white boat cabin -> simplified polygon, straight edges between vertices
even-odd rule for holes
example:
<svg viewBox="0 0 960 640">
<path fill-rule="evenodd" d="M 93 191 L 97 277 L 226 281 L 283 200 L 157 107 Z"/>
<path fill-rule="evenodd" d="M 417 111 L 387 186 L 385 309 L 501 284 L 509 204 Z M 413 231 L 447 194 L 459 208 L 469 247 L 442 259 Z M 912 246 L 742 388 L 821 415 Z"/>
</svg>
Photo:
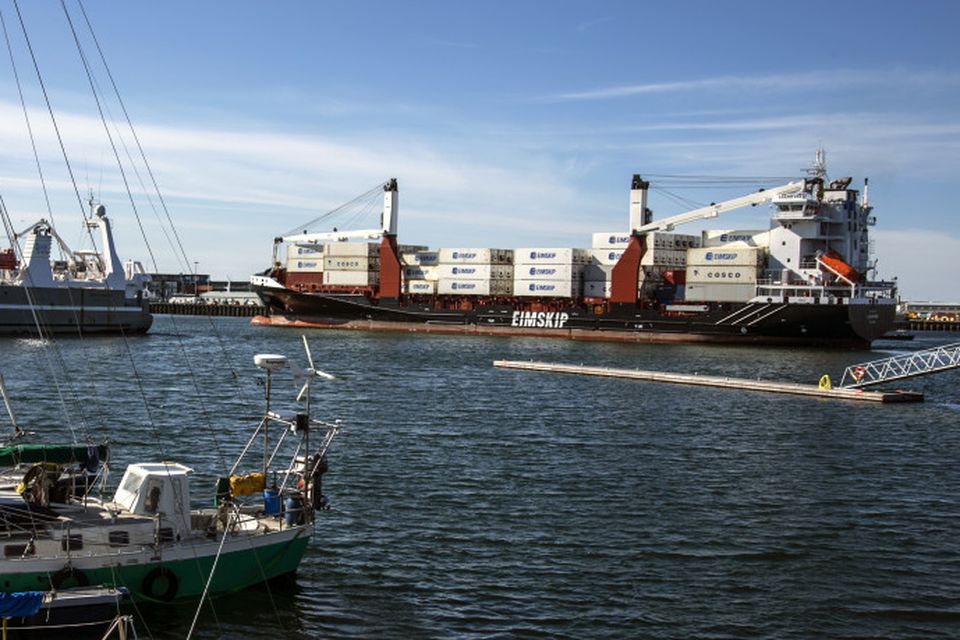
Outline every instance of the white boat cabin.
<svg viewBox="0 0 960 640">
<path fill-rule="evenodd" d="M 150 517 L 160 516 L 166 525 L 167 522 L 175 529 L 175 533 L 183 535 L 190 531 L 190 510 L 189 475 L 193 470 L 181 464 L 180 463 L 150 463 L 132 464 L 128 466 L 114 497 L 114 502 L 132 514 Z"/>
</svg>

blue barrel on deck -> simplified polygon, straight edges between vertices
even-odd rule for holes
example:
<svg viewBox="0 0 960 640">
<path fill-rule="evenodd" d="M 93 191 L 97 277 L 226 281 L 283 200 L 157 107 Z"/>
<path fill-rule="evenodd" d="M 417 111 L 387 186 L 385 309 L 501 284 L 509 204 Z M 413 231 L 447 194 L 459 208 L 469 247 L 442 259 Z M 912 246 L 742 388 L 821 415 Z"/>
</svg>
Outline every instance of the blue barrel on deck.
<svg viewBox="0 0 960 640">
<path fill-rule="evenodd" d="M 303 501 L 301 495 L 296 493 L 290 495 L 286 500 L 285 506 L 286 510 L 285 515 L 285 524 L 292 527 L 301 523 L 303 516 Z"/>
<path fill-rule="evenodd" d="M 264 511 L 265 515 L 272 516 L 279 515 L 281 511 L 281 500 L 278 488 L 268 488 L 263 491 L 264 503 Z"/>
</svg>

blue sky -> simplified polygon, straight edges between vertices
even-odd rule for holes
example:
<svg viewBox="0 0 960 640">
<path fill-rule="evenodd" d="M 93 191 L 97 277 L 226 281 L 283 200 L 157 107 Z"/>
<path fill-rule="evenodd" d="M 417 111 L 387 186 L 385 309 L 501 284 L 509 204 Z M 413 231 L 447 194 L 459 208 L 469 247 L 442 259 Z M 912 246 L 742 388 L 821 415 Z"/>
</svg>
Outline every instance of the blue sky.
<svg viewBox="0 0 960 640">
<path fill-rule="evenodd" d="M 591 232 L 626 228 L 629 180 L 632 173 L 743 176 L 799 176 L 822 143 L 832 176 L 868 177 L 878 225 L 873 229 L 881 277 L 898 276 L 905 298 L 960 300 L 960 284 L 954 276 L 960 241 L 952 195 L 960 161 L 960 50 L 951 31 L 960 23 L 960 4 L 948 2 L 889 3 L 643 2 L 185 2 L 139 3 L 86 1 L 86 8 L 192 263 L 215 276 L 241 279 L 269 264 L 272 238 L 354 197 L 392 176 L 401 182 L 400 242 L 444 246 L 588 246 Z M 59 2 L 22 2 L 20 6 L 81 191 L 96 190 L 115 218 L 121 254 L 147 261 L 147 254 Z M 0 134 L 6 152 L 0 158 L 0 190 L 17 226 L 47 214 L 6 52 L 0 65 Z M 10 0 L 1 0 L 0 9 L 7 22 L 61 233 L 67 241 L 80 245 L 79 213 Z M 161 271 L 185 270 L 160 231 L 156 215 L 128 169 L 141 216 Z M 766 210 L 750 209 L 711 222 L 711 228 L 760 228 L 768 226 Z M 76 0 L 65 0 L 90 60 L 96 59 Z M 739 195 L 753 188 L 679 193 L 701 203 Z M 651 204 L 658 217 L 681 212 L 684 207 L 654 191 Z M 109 86 L 101 67 L 94 65 L 98 85 Z M 104 101 L 111 114 L 120 115 L 115 99 Z M 133 140 L 121 127 L 116 139 Z"/>
</svg>

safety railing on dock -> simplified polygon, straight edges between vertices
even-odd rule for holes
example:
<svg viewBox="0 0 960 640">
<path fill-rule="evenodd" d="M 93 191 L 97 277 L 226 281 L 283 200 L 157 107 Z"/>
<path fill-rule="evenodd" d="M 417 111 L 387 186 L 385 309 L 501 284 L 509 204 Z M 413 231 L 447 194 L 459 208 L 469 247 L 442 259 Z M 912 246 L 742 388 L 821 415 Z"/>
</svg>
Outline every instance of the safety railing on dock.
<svg viewBox="0 0 960 640">
<path fill-rule="evenodd" d="M 150 312 L 154 314 L 163 314 L 186 315 L 244 317 L 250 317 L 266 314 L 266 307 L 259 305 L 200 304 L 169 303 L 165 302 L 150 303 Z"/>
<path fill-rule="evenodd" d="M 845 370 L 839 386 L 843 388 L 861 388 L 897 380 L 915 377 L 948 370 L 960 367 L 960 342 L 849 366 Z"/>
</svg>

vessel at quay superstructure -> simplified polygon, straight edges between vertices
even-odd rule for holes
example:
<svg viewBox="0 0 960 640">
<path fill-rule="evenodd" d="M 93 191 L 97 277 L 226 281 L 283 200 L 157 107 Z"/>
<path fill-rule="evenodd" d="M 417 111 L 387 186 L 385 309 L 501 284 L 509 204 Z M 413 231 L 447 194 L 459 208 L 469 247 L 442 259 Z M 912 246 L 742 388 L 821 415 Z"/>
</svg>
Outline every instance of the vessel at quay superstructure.
<svg viewBox="0 0 960 640">
<path fill-rule="evenodd" d="M 630 223 L 627 231 L 594 233 L 589 249 L 535 247 L 518 249 L 471 248 L 438 249 L 397 244 L 398 187 L 395 179 L 383 185 L 384 202 L 381 228 L 354 232 L 302 232 L 275 239 L 273 267 L 250 278 L 252 286 L 269 310 L 252 321 L 262 325 L 490 335 L 521 335 L 604 341 L 778 344 L 864 348 L 893 327 L 896 305 L 896 283 L 871 280 L 876 267 L 868 231 L 876 223 L 865 182 L 863 192 L 851 188 L 851 177 L 828 181 L 820 152 L 812 176 L 655 221 L 646 203 L 650 183 L 635 174 L 630 190 Z M 769 228 L 745 230 L 708 230 L 698 234 L 674 233 L 677 226 L 716 217 L 736 208 L 768 204 L 772 210 Z"/>
</svg>

